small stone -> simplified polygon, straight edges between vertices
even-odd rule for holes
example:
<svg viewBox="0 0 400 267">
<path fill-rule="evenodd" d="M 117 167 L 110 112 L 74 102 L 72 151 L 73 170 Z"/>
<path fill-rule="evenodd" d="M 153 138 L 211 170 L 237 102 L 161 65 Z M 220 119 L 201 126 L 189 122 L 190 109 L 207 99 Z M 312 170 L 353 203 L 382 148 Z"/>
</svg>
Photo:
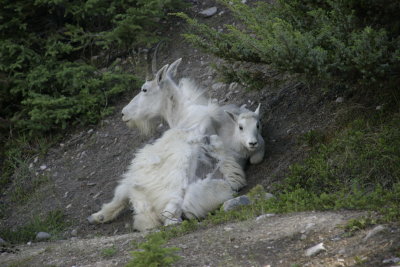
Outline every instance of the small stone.
<svg viewBox="0 0 400 267">
<path fill-rule="evenodd" d="M 60 143 L 60 146 L 62 149 L 65 145 L 66 144 Z"/>
<path fill-rule="evenodd" d="M 339 97 L 334 101 L 337 103 L 343 103 L 344 102 L 344 98 L 343 97 Z"/>
<path fill-rule="evenodd" d="M 28 242 L 27 243 L 28 247 L 29 246 L 33 243 L 30 241 Z"/>
<path fill-rule="evenodd" d="M 380 105 L 376 107 L 376 110 L 379 110 L 377 111 L 382 110 L 383 107 Z"/>
<path fill-rule="evenodd" d="M 219 82 L 214 84 L 213 83 L 212 88 L 213 90 L 217 91 L 225 89 L 226 85 L 225 83 Z"/>
<path fill-rule="evenodd" d="M 48 168 L 47 167 L 46 165 L 41 165 L 40 168 L 40 170 L 44 170 Z"/>
<path fill-rule="evenodd" d="M 227 211 L 232 210 L 239 206 L 247 205 L 251 204 L 250 198 L 245 195 L 244 195 L 242 196 L 241 196 L 228 200 L 224 202 L 223 206 L 222 206 L 224 211 Z"/>
<path fill-rule="evenodd" d="M 71 236 L 77 236 L 78 234 L 78 233 L 77 229 L 73 229 L 71 232 Z"/>
<path fill-rule="evenodd" d="M 89 130 L 88 130 L 87 134 L 90 134 L 95 130 L 91 129 Z"/>
<path fill-rule="evenodd" d="M 34 159 L 34 163 L 37 163 L 38 159 L 38 157 L 35 157 Z"/>
<path fill-rule="evenodd" d="M 36 236 L 36 240 L 38 241 L 42 241 L 47 240 L 52 236 L 48 233 L 44 232 L 38 232 Z"/>
<path fill-rule="evenodd" d="M 0 239 L 0 246 L 3 246 L 7 244 L 7 242 L 1 238 Z"/>
<path fill-rule="evenodd" d="M 271 213 L 269 214 L 264 214 L 259 216 L 254 220 L 258 221 L 263 219 L 266 218 L 275 216 L 275 214 Z"/>
<path fill-rule="evenodd" d="M 307 233 L 315 226 L 315 223 L 308 223 L 305 228 L 305 229 L 301 231 L 302 234 Z"/>
<path fill-rule="evenodd" d="M 199 12 L 199 14 L 206 18 L 209 17 L 210 17 L 216 14 L 217 12 L 217 7 L 213 6 L 215 7 L 211 7 L 206 9 Z"/>
<path fill-rule="evenodd" d="M 389 263 L 393 263 L 395 264 L 400 262 L 400 258 L 398 257 L 393 257 L 395 258 L 386 259 L 381 262 L 385 264 Z"/>
<path fill-rule="evenodd" d="M 66 207 L 66 209 L 70 209 L 72 206 L 71 202 L 70 205 L 69 203 Z"/>
<path fill-rule="evenodd" d="M 275 198 L 275 196 L 273 194 L 269 193 L 265 193 L 265 200 L 269 200 Z"/>
<path fill-rule="evenodd" d="M 35 164 L 31 163 L 30 162 L 29 169 L 31 169 L 35 166 L 33 165 Z"/>
<path fill-rule="evenodd" d="M 382 225 L 378 225 L 368 232 L 366 236 L 365 236 L 363 240 L 366 241 L 370 238 L 383 231 L 387 229 Z"/>
<path fill-rule="evenodd" d="M 308 256 L 312 256 L 317 254 L 322 251 L 326 251 L 326 249 L 323 244 L 324 243 L 320 243 L 306 250 L 305 255 Z"/>
<path fill-rule="evenodd" d="M 99 192 L 95 195 L 94 194 L 93 199 L 95 199 L 99 197 L 102 193 L 101 191 Z"/>
<path fill-rule="evenodd" d="M 238 88 L 239 84 L 236 82 L 234 82 L 229 85 L 229 89 L 230 91 L 234 91 Z"/>
<path fill-rule="evenodd" d="M 247 2 L 247 0 L 242 0 L 241 2 L 242 4 L 246 4 Z"/>
<path fill-rule="evenodd" d="M 66 193 L 65 191 L 63 198 L 67 198 L 69 193 L 68 190 Z"/>
<path fill-rule="evenodd" d="M 90 183 L 90 182 L 85 185 L 90 186 L 95 186 L 97 184 L 95 183 Z"/>
<path fill-rule="evenodd" d="M 228 232 L 233 230 L 233 228 L 231 227 L 224 227 L 224 230 Z"/>
</svg>

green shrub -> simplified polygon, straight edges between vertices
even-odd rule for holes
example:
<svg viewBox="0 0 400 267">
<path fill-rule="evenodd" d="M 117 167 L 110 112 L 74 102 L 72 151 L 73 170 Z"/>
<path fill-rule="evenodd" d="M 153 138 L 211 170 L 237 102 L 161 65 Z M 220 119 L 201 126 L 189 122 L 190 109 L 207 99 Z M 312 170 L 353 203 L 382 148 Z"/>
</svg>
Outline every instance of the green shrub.
<svg viewBox="0 0 400 267">
<path fill-rule="evenodd" d="M 125 267 L 148 267 L 167 266 L 171 266 L 175 262 L 181 258 L 175 254 L 179 249 L 177 248 L 168 248 L 163 246 L 166 242 L 162 232 L 147 235 L 147 241 L 138 245 L 140 250 L 132 252 L 133 258 Z"/>
<path fill-rule="evenodd" d="M 75 0 L 49 0 L 23 1 L 0 0 L 0 92 L 0 146 L 7 149 L 0 149 L 0 183 L 2 187 L 10 182 L 12 170 L 19 166 L 18 162 L 25 162 L 24 156 L 17 158 L 14 152 L 32 144 L 37 136 L 59 133 L 73 125 L 85 125 L 95 123 L 101 118 L 111 112 L 113 103 L 117 96 L 128 89 L 136 87 L 140 81 L 134 75 L 126 73 L 115 63 L 119 57 L 130 55 L 140 47 L 151 46 L 161 38 L 158 33 L 163 25 L 160 21 L 166 18 L 166 12 L 182 6 L 183 0 L 120 0 L 116 1 L 96 0 L 79 1 Z M 16 145 L 12 140 L 27 135 L 27 144 Z M 12 153 L 14 158 L 7 158 Z"/>
<path fill-rule="evenodd" d="M 184 35 L 192 44 L 229 61 L 235 60 L 262 63 L 267 64 L 282 72 L 299 74 L 308 79 L 328 82 L 332 85 L 341 84 L 347 88 L 371 88 L 378 93 L 382 88 L 391 87 L 398 92 L 398 86 L 392 87 L 399 78 L 398 74 L 400 70 L 400 20 L 397 15 L 400 11 L 400 2 L 393 0 L 378 2 L 370 0 L 360 1 L 322 1 L 308 0 L 304 1 L 290 0 L 279 0 L 272 3 L 258 2 L 252 5 L 243 4 L 238 0 L 221 0 L 241 23 L 237 26 L 231 25 L 226 25 L 228 31 L 224 33 L 200 23 L 181 13 L 177 15 L 185 18 L 191 26 L 191 32 Z"/>
<path fill-rule="evenodd" d="M 98 68 L 108 67 L 119 55 L 123 55 L 139 47 L 152 45 L 161 38 L 156 34 L 160 27 L 159 20 L 165 18 L 166 11 L 183 5 L 181 0 L 152 0 L 148 1 L 128 0 L 111 1 L 99 0 L 76 1 L 56 0 L 19 1 L 1 0 L 0 21 L 0 55 L 2 59 L 0 63 L 0 117 L 11 122 L 11 129 L 36 134 L 62 129 L 71 124 L 96 122 L 99 118 L 110 111 L 109 102 L 117 95 L 135 85 L 136 77 L 115 70 L 98 71 Z M 99 60 L 93 61 L 95 55 Z"/>
</svg>

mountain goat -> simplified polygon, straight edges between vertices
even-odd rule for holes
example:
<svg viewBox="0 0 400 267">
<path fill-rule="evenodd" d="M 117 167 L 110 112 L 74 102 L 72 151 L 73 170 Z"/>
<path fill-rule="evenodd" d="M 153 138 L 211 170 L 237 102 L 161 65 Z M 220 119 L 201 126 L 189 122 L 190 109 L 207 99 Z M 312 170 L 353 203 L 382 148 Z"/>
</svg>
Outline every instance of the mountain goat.
<svg viewBox="0 0 400 267">
<path fill-rule="evenodd" d="M 183 213 L 188 218 L 203 217 L 233 196 L 232 184 L 230 178 L 236 179 L 238 175 L 244 177 L 243 171 L 240 165 L 228 155 L 224 153 L 222 142 L 217 136 L 205 137 L 196 135 L 190 130 L 172 128 L 164 133 L 162 137 L 158 139 L 152 144 L 148 144 L 137 152 L 122 180 L 116 188 L 114 196 L 111 202 L 104 205 L 101 210 L 88 217 L 89 223 L 103 223 L 114 219 L 126 206 L 129 202 L 134 211 L 133 228 L 142 231 L 162 225 L 167 225 L 179 222 Z"/>
</svg>

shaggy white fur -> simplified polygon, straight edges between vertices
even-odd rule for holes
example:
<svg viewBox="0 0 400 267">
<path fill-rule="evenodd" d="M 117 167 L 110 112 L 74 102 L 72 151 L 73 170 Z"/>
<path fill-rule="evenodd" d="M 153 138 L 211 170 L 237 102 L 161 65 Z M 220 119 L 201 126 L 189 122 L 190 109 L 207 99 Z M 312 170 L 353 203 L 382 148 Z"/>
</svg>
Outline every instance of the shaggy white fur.
<svg viewBox="0 0 400 267">
<path fill-rule="evenodd" d="M 178 223 L 183 212 L 188 217 L 202 217 L 225 201 L 231 198 L 234 192 L 231 188 L 232 184 L 242 183 L 246 181 L 237 181 L 237 171 L 242 169 L 233 159 L 225 160 L 225 154 L 218 136 L 213 136 L 209 142 L 201 136 L 196 136 L 192 131 L 174 128 L 165 132 L 161 138 L 139 150 L 136 154 L 123 178 L 117 187 L 112 201 L 104 205 L 100 211 L 91 215 L 88 219 L 90 223 L 104 223 L 113 219 L 130 203 L 134 210 L 134 228 L 141 231 L 163 225 Z M 213 179 L 213 177 L 198 177 L 198 163 L 207 160 L 216 159 L 217 165 L 214 172 L 218 171 L 222 175 L 221 179 Z M 207 164 L 212 165 L 209 161 Z"/>
</svg>

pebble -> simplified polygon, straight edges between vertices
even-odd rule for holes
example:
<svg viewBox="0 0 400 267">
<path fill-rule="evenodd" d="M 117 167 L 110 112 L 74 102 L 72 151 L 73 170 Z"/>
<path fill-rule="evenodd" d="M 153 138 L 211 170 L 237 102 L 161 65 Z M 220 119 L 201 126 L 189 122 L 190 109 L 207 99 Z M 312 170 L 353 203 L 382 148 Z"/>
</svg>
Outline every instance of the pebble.
<svg viewBox="0 0 400 267">
<path fill-rule="evenodd" d="M 76 237 L 78 234 L 78 233 L 77 229 L 73 229 L 71 232 L 71 236 L 72 236 Z"/>
<path fill-rule="evenodd" d="M 266 218 L 275 216 L 275 214 L 271 213 L 269 214 L 264 214 L 257 217 L 256 218 L 255 220 L 258 221 L 263 219 Z"/>
<path fill-rule="evenodd" d="M 393 263 L 395 264 L 400 262 L 400 258 L 398 257 L 393 257 L 395 258 L 386 259 L 381 262 L 385 264 L 389 263 Z"/>
<path fill-rule="evenodd" d="M 306 256 L 312 256 L 317 254 L 322 251 L 326 251 L 326 249 L 323 244 L 324 243 L 320 243 L 312 247 L 307 249 L 305 253 Z"/>
<path fill-rule="evenodd" d="M 7 242 L 0 237 L 0 246 L 3 246 L 7 244 Z"/>
<path fill-rule="evenodd" d="M 339 97 L 334 101 L 337 103 L 343 103 L 344 102 L 344 98 L 343 97 Z"/>
<path fill-rule="evenodd" d="M 251 202 L 248 196 L 244 195 L 242 196 L 241 196 L 228 200 L 224 202 L 223 206 L 222 206 L 224 211 L 229 211 L 234 209 L 239 206 L 248 205 L 251 203 Z"/>
<path fill-rule="evenodd" d="M 48 168 L 47 167 L 46 165 L 41 165 L 40 168 L 40 170 L 44 170 Z"/>
<path fill-rule="evenodd" d="M 375 227 L 367 233 L 363 240 L 366 241 L 377 234 L 387 229 L 382 225 L 379 225 Z"/>
<path fill-rule="evenodd" d="M 209 17 L 210 17 L 216 14 L 217 12 L 217 7 L 213 6 L 215 7 L 211 7 L 206 9 L 199 12 L 199 14 L 206 18 Z"/>
<path fill-rule="evenodd" d="M 221 82 L 217 82 L 219 83 L 216 83 L 212 85 L 212 89 L 216 91 L 223 90 L 226 86 L 227 85 Z"/>
<path fill-rule="evenodd" d="M 39 241 L 41 241 L 49 239 L 52 236 L 48 233 L 44 232 L 38 232 L 36 236 L 36 240 Z"/>
<path fill-rule="evenodd" d="M 269 193 L 265 193 L 265 200 L 267 200 L 275 198 L 275 196 L 273 194 Z"/>
</svg>

